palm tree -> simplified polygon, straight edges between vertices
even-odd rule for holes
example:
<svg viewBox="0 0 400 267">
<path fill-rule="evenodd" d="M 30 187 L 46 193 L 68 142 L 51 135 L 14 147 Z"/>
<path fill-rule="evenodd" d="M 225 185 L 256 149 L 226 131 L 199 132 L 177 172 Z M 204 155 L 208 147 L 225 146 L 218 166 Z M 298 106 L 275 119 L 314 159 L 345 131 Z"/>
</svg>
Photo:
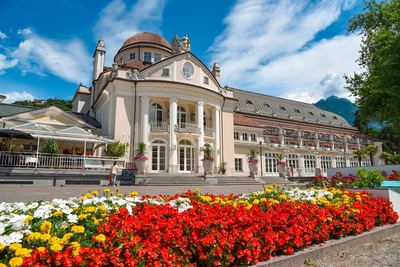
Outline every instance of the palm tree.
<svg viewBox="0 0 400 267">
<path fill-rule="evenodd" d="M 392 155 L 387 152 L 383 152 L 379 155 L 379 159 L 383 160 L 385 165 L 388 165 L 389 163 L 390 160 L 391 162 Z"/>
<path fill-rule="evenodd" d="M 251 160 L 256 160 L 258 161 L 259 150 L 254 148 L 250 148 L 249 151 L 250 152 L 247 154 L 249 162 Z"/>
<path fill-rule="evenodd" d="M 364 150 L 359 150 L 361 149 L 353 151 L 353 156 L 354 154 L 353 158 L 357 159 L 359 163 L 360 168 L 361 166 L 362 159 L 366 157 L 365 152 Z"/>
<path fill-rule="evenodd" d="M 366 155 L 368 155 L 370 159 L 371 165 L 375 165 L 373 163 L 373 156 L 379 152 L 379 150 L 376 146 L 372 145 L 368 145 L 364 150 Z"/>
</svg>

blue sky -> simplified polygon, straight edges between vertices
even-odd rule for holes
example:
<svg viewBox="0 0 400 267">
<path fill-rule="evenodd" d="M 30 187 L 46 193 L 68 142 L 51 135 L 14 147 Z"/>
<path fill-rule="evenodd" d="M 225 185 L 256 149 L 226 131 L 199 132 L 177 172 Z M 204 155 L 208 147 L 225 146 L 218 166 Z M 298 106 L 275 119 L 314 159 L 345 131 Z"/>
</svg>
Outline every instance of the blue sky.
<svg viewBox="0 0 400 267">
<path fill-rule="evenodd" d="M 92 57 L 98 39 L 104 40 L 106 47 L 106 66 L 111 66 L 114 56 L 125 40 L 137 33 L 147 31 L 156 33 L 171 41 L 176 33 L 180 38 L 187 33 L 191 42 L 191 51 L 211 69 L 214 62 L 219 62 L 221 69 L 221 84 L 270 95 L 312 103 L 329 96 L 350 97 L 344 86 L 343 74 L 361 70 L 355 61 L 359 56 L 361 38 L 356 34 L 346 35 L 347 21 L 356 14 L 362 12 L 363 0 L 322 0 L 318 1 L 300 0 L 244 0 L 194 1 L 172 0 L 114 0 L 110 1 L 48 0 L 35 1 L 25 0 L 18 1 L 0 0 L 0 93 L 7 96 L 6 103 L 22 100 L 45 99 L 52 98 L 71 99 L 80 82 L 91 87 Z"/>
</svg>

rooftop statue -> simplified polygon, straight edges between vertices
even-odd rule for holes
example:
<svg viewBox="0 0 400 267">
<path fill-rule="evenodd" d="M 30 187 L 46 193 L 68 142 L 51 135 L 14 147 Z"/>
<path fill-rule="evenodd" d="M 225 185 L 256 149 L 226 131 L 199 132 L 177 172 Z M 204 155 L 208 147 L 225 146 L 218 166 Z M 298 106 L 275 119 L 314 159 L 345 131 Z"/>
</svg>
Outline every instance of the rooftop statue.
<svg viewBox="0 0 400 267">
<path fill-rule="evenodd" d="M 178 35 L 175 35 L 172 41 L 172 50 L 173 54 L 181 53 L 190 51 L 190 39 L 189 39 L 187 34 L 180 38 L 179 39 Z"/>
</svg>

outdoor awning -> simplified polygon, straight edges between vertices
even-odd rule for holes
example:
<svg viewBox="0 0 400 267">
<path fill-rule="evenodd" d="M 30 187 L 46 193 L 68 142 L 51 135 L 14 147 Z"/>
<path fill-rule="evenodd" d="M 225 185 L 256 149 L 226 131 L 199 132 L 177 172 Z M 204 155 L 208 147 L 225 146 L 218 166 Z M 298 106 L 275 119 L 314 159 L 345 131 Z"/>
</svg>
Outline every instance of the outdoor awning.
<svg viewBox="0 0 400 267">
<path fill-rule="evenodd" d="M 33 138 L 48 139 L 60 140 L 71 141 L 75 141 L 93 143 L 113 143 L 116 141 L 114 140 L 101 137 L 97 137 L 89 138 L 88 137 L 84 138 L 78 137 L 58 136 L 48 135 L 32 134 Z"/>
</svg>

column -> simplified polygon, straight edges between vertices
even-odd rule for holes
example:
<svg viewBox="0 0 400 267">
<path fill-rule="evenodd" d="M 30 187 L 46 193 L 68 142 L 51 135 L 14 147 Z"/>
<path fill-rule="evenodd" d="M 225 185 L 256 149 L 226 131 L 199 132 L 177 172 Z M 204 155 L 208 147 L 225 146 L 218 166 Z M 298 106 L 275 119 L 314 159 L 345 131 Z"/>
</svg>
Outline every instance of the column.
<svg viewBox="0 0 400 267">
<path fill-rule="evenodd" d="M 337 166 L 336 156 L 332 156 L 331 163 L 331 168 L 336 168 Z"/>
<path fill-rule="evenodd" d="M 170 117 L 169 126 L 170 142 L 170 146 L 169 150 L 170 154 L 169 161 L 169 173 L 178 173 L 178 153 L 177 136 L 175 130 L 175 126 L 177 123 L 177 107 L 178 99 L 176 98 L 170 98 L 170 105 L 169 109 Z"/>
<path fill-rule="evenodd" d="M 198 124 L 197 124 L 199 131 L 199 137 L 197 150 L 198 158 L 198 173 L 203 173 L 202 161 L 201 161 L 203 157 L 203 153 L 201 150 L 202 147 L 204 147 L 204 103 L 200 101 L 197 104 L 197 120 Z"/>
<path fill-rule="evenodd" d="M 217 171 L 218 165 L 219 165 L 221 161 L 220 156 L 221 152 L 220 154 L 220 107 L 216 106 L 213 111 L 213 128 L 215 132 L 214 141 L 215 139 L 215 148 L 214 152 L 215 158 L 215 168 Z"/>
<path fill-rule="evenodd" d="M 304 174 L 305 163 L 304 162 L 304 155 L 300 154 L 298 156 L 298 162 L 299 166 L 297 172 L 298 170 L 298 175 L 301 176 L 305 175 Z"/>
<path fill-rule="evenodd" d="M 149 100 L 150 100 L 149 96 L 142 96 L 141 99 L 141 141 L 139 142 L 142 142 L 147 145 L 148 143 L 148 135 L 149 115 Z"/>
</svg>

